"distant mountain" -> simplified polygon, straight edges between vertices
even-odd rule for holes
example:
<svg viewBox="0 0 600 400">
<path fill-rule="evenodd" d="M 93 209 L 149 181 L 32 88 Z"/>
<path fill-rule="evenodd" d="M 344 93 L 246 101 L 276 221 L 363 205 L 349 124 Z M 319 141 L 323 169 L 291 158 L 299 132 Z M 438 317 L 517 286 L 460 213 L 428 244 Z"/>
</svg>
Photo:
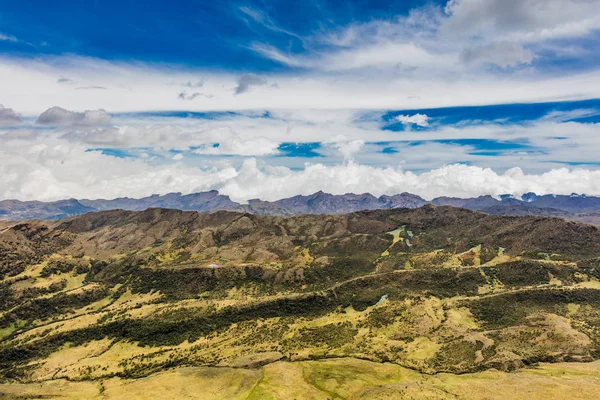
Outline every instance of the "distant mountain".
<svg viewBox="0 0 600 400">
<path fill-rule="evenodd" d="M 439 197 L 431 201 L 432 204 L 440 206 L 451 206 L 465 208 L 479 211 L 493 207 L 500 206 L 500 207 L 525 205 L 525 202 L 509 195 L 502 195 L 499 200 L 489 195 L 472 198 Z M 528 205 L 533 207 L 533 203 Z"/>
<path fill-rule="evenodd" d="M 85 205 L 99 211 L 119 209 L 135 211 L 141 211 L 150 208 L 164 208 L 199 211 L 199 212 L 208 213 L 220 210 L 237 211 L 244 211 L 244 208 L 238 203 L 231 200 L 228 196 L 219 194 L 215 189 L 211 191 L 184 195 L 180 193 L 170 193 L 162 196 L 158 195 L 154 195 L 140 199 L 124 198 L 119 198 L 112 200 L 81 200 L 80 202 Z"/>
<path fill-rule="evenodd" d="M 493 196 L 487 196 L 482 196 L 475 198 L 465 198 L 443 197 L 439 197 L 432 200 L 431 203 L 437 206 L 450 206 L 470 209 L 475 210 L 479 210 L 499 205 L 502 202 L 492 197 Z"/>
<path fill-rule="evenodd" d="M 497 198 L 488 195 L 473 198 L 439 197 L 429 202 L 417 195 L 406 193 L 376 197 L 369 193 L 359 194 L 348 193 L 343 195 L 333 195 L 322 191 L 309 195 L 300 195 L 275 201 L 252 199 L 246 205 L 234 201 L 213 189 L 212 191 L 183 195 L 179 193 L 171 193 L 164 195 L 154 195 L 139 199 L 127 198 L 88 200 L 79 200 L 73 199 L 50 202 L 7 200 L 0 202 L 0 220 L 57 219 L 83 214 L 89 212 L 120 209 L 134 211 L 141 211 L 150 208 L 165 208 L 210 213 L 221 210 L 243 212 L 260 215 L 287 216 L 299 214 L 343 214 L 366 210 L 405 208 L 419 208 L 426 204 L 457 207 L 484 212 L 489 214 L 515 216 L 533 215 L 558 217 L 580 222 L 600 224 L 600 197 L 573 194 L 569 195 L 546 195 L 540 196 L 534 193 L 528 193 L 518 199 L 510 195 L 504 195 Z"/>
<path fill-rule="evenodd" d="M 172 193 L 164 195 L 154 195 L 139 199 L 127 198 L 88 200 L 70 200 L 50 202 L 7 200 L 0 203 L 0 220 L 7 220 L 46 219 L 50 220 L 83 214 L 88 212 L 114 210 L 119 209 L 133 211 L 141 211 L 150 208 L 164 208 L 207 213 L 218 211 L 235 211 L 263 215 L 287 216 L 298 214 L 342 214 L 365 210 L 404 208 L 419 208 L 428 202 L 416 195 L 406 193 L 390 196 L 385 195 L 378 198 L 370 194 L 358 194 L 332 195 L 321 191 L 311 195 L 305 196 L 301 195 L 272 202 L 254 199 L 243 205 L 233 201 L 228 196 L 219 194 L 217 190 L 184 195 L 180 193 Z"/>
<path fill-rule="evenodd" d="M 568 219 L 579 222 L 583 223 L 590 224 L 600 225 L 600 211 L 596 210 L 596 211 L 589 212 L 576 214 L 572 217 L 566 218 Z"/>
<path fill-rule="evenodd" d="M 595 197 L 575 194 L 567 195 L 549 195 L 539 196 L 534 193 L 525 193 L 520 200 L 508 195 L 501 196 L 497 199 L 491 196 L 482 196 L 475 198 L 464 198 L 440 197 L 433 199 L 430 203 L 440 206 L 452 206 L 470 209 L 496 215 L 521 216 L 530 215 L 558 217 L 580 222 L 600 224 L 600 197 Z"/>
<path fill-rule="evenodd" d="M 264 201 L 257 199 L 251 199 L 245 207 L 247 212 L 254 214 L 261 215 L 284 216 L 290 216 L 295 214 L 285 207 L 274 202 Z"/>
<path fill-rule="evenodd" d="M 85 205 L 74 199 L 70 199 L 51 202 L 29 201 L 7 200 L 0 201 L 0 220 L 18 220 L 41 219 L 49 220 L 66 218 L 66 217 L 84 214 L 88 212 L 98 211 L 96 208 Z"/>
<path fill-rule="evenodd" d="M 556 217 L 570 219 L 574 218 L 574 214 L 570 213 L 566 211 L 554 208 L 544 207 L 545 208 L 540 207 L 530 206 L 526 204 L 517 204 L 513 205 L 496 205 L 478 210 L 486 213 L 495 215 L 518 216 L 543 216 Z"/>
<path fill-rule="evenodd" d="M 585 195 L 579 195 L 574 193 L 570 195 L 546 195 L 538 197 L 530 202 L 529 204 L 539 207 L 550 207 L 564 210 L 573 213 L 579 213 L 600 210 L 600 197 L 589 197 Z"/>
<path fill-rule="evenodd" d="M 333 195 L 320 191 L 316 193 L 308 196 L 301 195 L 276 201 L 273 203 L 293 214 L 342 214 L 365 210 L 387 209 L 400 208 L 418 208 L 428 203 L 419 196 L 407 193 L 391 196 L 382 196 L 378 198 L 368 193 L 358 194 Z"/>
</svg>

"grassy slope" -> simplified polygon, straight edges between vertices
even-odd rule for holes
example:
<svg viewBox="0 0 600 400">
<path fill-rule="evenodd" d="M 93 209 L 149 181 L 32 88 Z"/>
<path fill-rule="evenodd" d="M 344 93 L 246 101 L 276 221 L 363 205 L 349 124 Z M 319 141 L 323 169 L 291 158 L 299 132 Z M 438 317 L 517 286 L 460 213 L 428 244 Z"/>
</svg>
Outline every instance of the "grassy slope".
<svg viewBox="0 0 600 400">
<path fill-rule="evenodd" d="M 565 379 L 527 372 L 510 375 L 498 372 L 428 376 L 420 373 L 471 372 L 493 369 L 512 370 L 545 361 L 593 361 L 600 356 L 600 233 L 597 228 L 554 219 L 496 217 L 446 207 L 417 210 L 389 210 L 337 216 L 258 217 L 232 213 L 205 215 L 164 210 L 92 214 L 46 225 L 39 222 L 18 225 L 0 234 L 0 268 L 5 279 L 0 283 L 0 376 L 4 381 L 1 391 L 42 390 L 44 394 L 64 394 L 65 387 L 77 397 L 90 397 L 100 392 L 112 399 L 161 389 L 174 396 L 231 392 L 232 398 L 288 398 L 293 395 L 302 398 L 351 398 L 359 394 L 379 398 L 400 393 L 417 398 L 451 398 L 447 391 L 468 399 L 468 384 L 483 393 L 491 386 L 509 392 L 511 385 L 545 385 L 567 392 L 585 369 L 591 389 L 597 384 L 596 364 L 567 364 Z M 188 389 L 187 395 L 168 388 L 170 384 Z M 355 360 L 350 357 L 380 362 L 384 365 Z M 345 360 L 311 362 L 340 357 Z M 203 380 L 211 375 L 211 387 Z M 26 386 L 15 386 L 16 381 L 26 382 Z M 541 371 L 553 370 L 547 364 Z"/>
<path fill-rule="evenodd" d="M 530 400 L 567 398 L 575 400 L 600 397 L 600 366 L 598 362 L 582 364 L 574 363 L 542 364 L 534 369 L 528 369 L 515 373 L 488 371 L 470 374 L 456 375 L 449 374 L 425 375 L 388 363 L 383 364 L 347 358 L 318 361 L 291 362 L 277 362 L 258 369 L 245 369 L 194 367 L 181 368 L 160 372 L 141 379 L 128 379 L 114 378 L 98 381 L 71 382 L 63 380 L 53 380 L 40 383 L 0 385 L 0 396 L 7 399 L 51 397 L 57 399 L 140 399 L 151 398 L 174 399 L 294 399 L 429 399 L 463 399 L 467 400 L 488 399 L 522 399 L 525 392 Z"/>
</svg>

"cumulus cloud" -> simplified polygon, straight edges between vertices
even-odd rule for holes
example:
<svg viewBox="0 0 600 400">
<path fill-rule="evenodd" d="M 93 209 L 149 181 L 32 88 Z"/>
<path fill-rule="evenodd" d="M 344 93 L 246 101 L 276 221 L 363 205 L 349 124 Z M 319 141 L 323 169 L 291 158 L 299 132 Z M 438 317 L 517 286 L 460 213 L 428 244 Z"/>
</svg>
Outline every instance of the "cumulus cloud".
<svg viewBox="0 0 600 400">
<path fill-rule="evenodd" d="M 244 93 L 249 91 L 252 86 L 263 86 L 267 84 L 266 80 L 254 74 L 247 74 L 240 77 L 237 82 L 237 86 L 235 87 L 234 92 L 237 95 Z"/>
<path fill-rule="evenodd" d="M 518 196 L 526 192 L 568 194 L 574 192 L 600 196 L 600 171 L 560 168 L 537 174 L 527 174 L 517 167 L 500 174 L 488 168 L 457 164 L 447 165 L 420 173 L 409 172 L 398 166 L 380 167 L 364 165 L 351 161 L 339 165 L 307 164 L 300 171 L 280 166 L 268 166 L 253 158 L 246 160 L 238 167 L 225 163 L 214 163 L 208 168 L 186 165 L 183 161 L 169 164 L 157 164 L 130 158 L 121 159 L 104 155 L 99 151 L 89 151 L 86 146 L 76 145 L 67 146 L 58 139 L 35 145 L 21 141 L 6 141 L 0 149 L 0 198 L 52 200 L 74 197 L 81 198 L 112 198 L 122 196 L 142 197 L 155 193 L 180 192 L 187 193 L 216 189 L 238 201 L 259 198 L 270 200 L 324 190 L 335 194 L 371 192 L 375 195 L 400 193 L 406 191 L 420 195 L 428 199 L 442 195 L 466 197 L 486 194 L 497 195 L 508 193 Z"/>
<path fill-rule="evenodd" d="M 1 103 L 0 106 L 0 126 L 7 126 L 19 124 L 21 122 L 21 118 L 20 117 L 14 110 L 10 108 L 5 108 Z"/>
<path fill-rule="evenodd" d="M 42 125 L 58 126 L 65 125 L 80 125 L 87 126 L 106 125 L 111 123 L 111 117 L 104 109 L 92 110 L 87 110 L 83 112 L 77 112 L 71 111 L 58 107 L 52 107 L 41 114 L 35 123 Z"/>
<path fill-rule="evenodd" d="M 176 188 L 181 188 L 188 192 L 205 190 L 235 176 L 236 172 L 234 168 L 227 168 L 203 170 L 195 167 L 186 167 L 178 164 L 153 166 L 144 160 L 131 158 L 124 159 L 108 156 L 99 151 L 91 151 L 84 145 L 67 145 L 62 141 L 56 140 L 34 145 L 19 141 L 9 141 L 0 146 L 0 187 L 0 198 L 33 199 L 47 200 L 76 197 L 81 198 L 109 198 L 122 193 L 136 196 L 150 195 L 160 187 L 169 192 L 180 191 Z"/>
<path fill-rule="evenodd" d="M 345 161 L 351 161 L 355 154 L 357 154 L 364 146 L 365 142 L 362 140 L 355 140 L 347 142 L 339 142 L 334 144 L 336 148 L 343 156 Z"/>
<path fill-rule="evenodd" d="M 519 43 L 508 41 L 501 41 L 499 42 L 494 42 L 483 45 L 474 46 L 464 49 L 460 56 L 462 62 L 469 64 L 472 63 L 488 63 L 495 64 L 501 67 L 508 67 L 520 64 L 528 64 L 532 62 L 534 58 L 532 52 L 523 48 Z"/>
<path fill-rule="evenodd" d="M 217 189 L 242 201 L 251 198 L 273 199 L 324 190 L 336 193 L 369 191 L 376 194 L 410 191 L 429 198 L 441 195 L 469 196 L 510 193 L 517 195 L 530 191 L 541 193 L 574 192 L 600 195 L 600 172 L 589 169 L 564 169 L 562 161 L 594 164 L 600 151 L 600 124 L 568 122 L 571 117 L 591 115 L 590 109 L 560 116 L 554 113 L 536 123 L 520 124 L 476 124 L 464 126 L 435 126 L 425 132 L 403 131 L 399 142 L 398 132 L 383 130 L 377 122 L 382 114 L 358 114 L 354 111 L 274 110 L 267 117 L 259 111 L 236 115 L 227 113 L 216 119 L 205 120 L 193 119 L 153 118 L 151 124 L 144 118 L 137 120 L 137 125 L 101 127 L 80 125 L 59 127 L 55 130 L 26 129 L 0 131 L 0 198 L 40 199 L 45 200 L 70 197 L 103 197 L 136 196 L 176 191 L 187 192 Z M 295 127 L 293 133 L 302 137 L 302 143 L 321 142 L 322 163 L 303 164 L 305 159 L 290 157 L 275 157 L 282 141 L 290 141 L 285 129 L 291 122 Z M 524 143 L 524 148 L 508 149 L 493 157 L 481 155 L 474 140 L 462 145 L 458 140 L 467 138 Z M 125 158 L 110 157 L 97 149 L 117 149 L 131 156 Z M 395 152 L 381 154 L 383 146 L 393 147 Z M 423 122 L 423 118 L 407 115 L 407 120 Z M 505 169 L 518 164 L 524 169 Z M 479 166 L 467 166 L 456 162 L 463 162 Z"/>
<path fill-rule="evenodd" d="M 464 197 L 488 194 L 498 196 L 507 192 L 518 196 L 530 191 L 541 194 L 561 192 L 565 194 L 576 193 L 600 193 L 600 172 L 582 169 L 557 169 L 541 174 L 526 175 L 518 168 L 514 168 L 502 174 L 497 173 L 490 169 L 459 164 L 449 165 L 418 174 L 395 167 L 380 168 L 357 164 L 352 162 L 343 165 L 327 166 L 320 164 L 311 164 L 301 171 L 294 171 L 280 167 L 260 168 L 255 160 L 247 160 L 238 172 L 236 176 L 219 187 L 220 191 L 239 201 L 255 198 L 270 200 L 301 194 L 308 194 L 325 189 L 329 192 L 336 194 L 369 192 L 377 196 L 384 194 L 394 194 L 406 191 L 420 195 L 427 199 L 445 195 Z"/>
<path fill-rule="evenodd" d="M 395 117 L 395 120 L 402 123 L 404 125 L 414 125 L 422 127 L 427 127 L 429 124 L 430 117 L 424 114 L 417 113 L 413 115 L 399 115 Z"/>
</svg>

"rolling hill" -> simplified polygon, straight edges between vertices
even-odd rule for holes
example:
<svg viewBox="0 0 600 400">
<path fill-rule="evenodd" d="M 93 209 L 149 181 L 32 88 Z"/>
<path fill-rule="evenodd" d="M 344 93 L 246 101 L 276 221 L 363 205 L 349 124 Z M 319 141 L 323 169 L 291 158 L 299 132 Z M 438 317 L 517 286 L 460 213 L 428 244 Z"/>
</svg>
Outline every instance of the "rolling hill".
<svg viewBox="0 0 600 400">
<path fill-rule="evenodd" d="M 269 216 L 223 211 L 208 214 L 168 209 L 102 211 L 60 220 L 4 223 L 0 228 L 0 391 L 8 399 L 27 392 L 34 396 L 56 396 L 61 386 L 71 393 L 88 393 L 89 397 L 140 395 L 145 389 L 136 382 L 153 382 L 158 397 L 171 381 L 209 385 L 215 399 L 228 390 L 232 398 L 331 398 L 364 395 L 369 399 L 401 394 L 414 398 L 455 398 L 467 392 L 468 383 L 494 376 L 495 385 L 511 387 L 512 372 L 540 364 L 540 372 L 560 369 L 569 377 L 577 376 L 578 367 L 589 372 L 588 384 L 600 379 L 600 370 L 592 368 L 600 357 L 600 228 L 556 218 L 533 216 L 498 216 L 447 206 L 426 205 L 415 209 L 400 208 L 331 215 Z M 539 378 L 539 386 L 554 382 L 550 373 Z M 288 388 L 280 386 L 292 381 L 298 384 Z"/>
</svg>

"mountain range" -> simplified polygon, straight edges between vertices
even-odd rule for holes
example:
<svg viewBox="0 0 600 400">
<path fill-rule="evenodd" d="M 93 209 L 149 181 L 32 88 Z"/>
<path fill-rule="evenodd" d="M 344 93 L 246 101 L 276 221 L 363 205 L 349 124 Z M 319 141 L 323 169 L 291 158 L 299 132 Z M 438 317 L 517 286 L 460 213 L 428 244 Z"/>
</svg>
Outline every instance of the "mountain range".
<svg viewBox="0 0 600 400">
<path fill-rule="evenodd" d="M 418 208 L 400 208 L 333 215 L 270 216 L 228 211 L 208 213 L 155 208 L 139 211 L 114 210 L 95 212 L 56 221 L 0 222 L 0 399 L 189 398 L 188 393 L 201 393 L 203 399 L 463 399 L 522 398 L 522 387 L 542 395 L 530 398 L 598 398 L 600 377 L 600 227 L 549 217 L 492 215 L 460 208 L 427 204 Z M 364 195 L 350 197 L 316 194 L 310 203 L 302 196 L 272 205 L 302 212 L 340 207 L 392 206 L 397 199 Z M 219 194 L 205 195 L 208 204 L 218 205 Z M 480 207 L 488 207 L 488 198 L 476 200 Z M 164 201 L 196 198 L 174 195 Z"/>
<path fill-rule="evenodd" d="M 266 201 L 258 199 L 249 200 L 246 205 L 231 200 L 229 196 L 221 194 L 215 190 L 191 194 L 171 193 L 164 195 L 154 195 L 138 199 L 125 197 L 109 200 L 70 199 L 51 202 L 8 200 L 0 201 L 0 220 L 22 220 L 35 219 L 54 220 L 97 211 L 118 210 L 140 211 L 150 208 L 164 208 L 211 213 L 217 211 L 235 211 L 260 215 L 287 216 L 302 214 L 342 214 L 366 210 L 405 208 L 418 208 L 428 204 L 439 206 L 453 206 L 498 215 L 534 215 L 559 217 L 579 222 L 600 224 L 600 197 L 573 194 L 569 195 L 554 195 L 550 194 L 541 196 L 531 193 L 524 194 L 520 200 L 507 194 L 496 198 L 488 195 L 471 198 L 441 197 L 428 201 L 417 195 L 406 193 L 376 197 L 369 193 L 336 195 L 320 191 L 310 195 L 300 195 L 275 201 Z"/>
</svg>

